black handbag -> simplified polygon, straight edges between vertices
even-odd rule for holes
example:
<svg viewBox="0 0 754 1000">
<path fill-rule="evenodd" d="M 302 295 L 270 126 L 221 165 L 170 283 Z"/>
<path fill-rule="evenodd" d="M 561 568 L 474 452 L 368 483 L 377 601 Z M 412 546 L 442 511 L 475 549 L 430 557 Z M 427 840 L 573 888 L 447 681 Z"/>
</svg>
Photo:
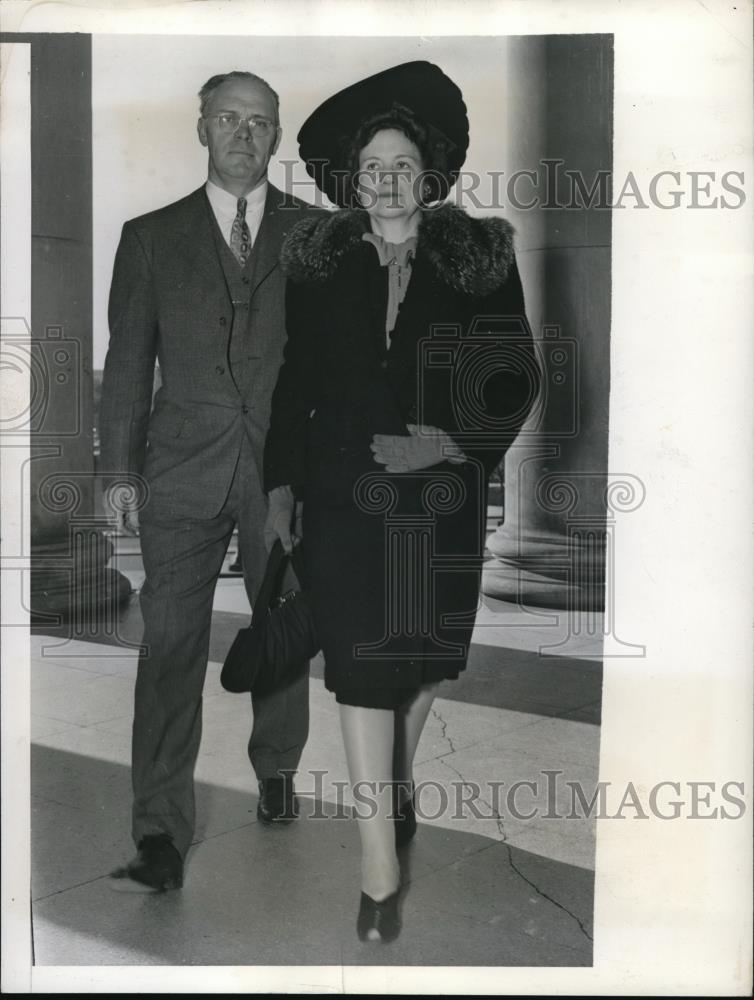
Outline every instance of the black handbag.
<svg viewBox="0 0 754 1000">
<path fill-rule="evenodd" d="M 299 580 L 303 581 L 303 567 L 297 546 L 289 557 L 278 538 L 269 555 L 264 577 L 254 607 L 250 626 L 239 631 L 224 661 L 220 678 L 222 688 L 233 693 L 250 692 L 268 693 L 292 680 L 319 651 L 310 605 L 304 592 L 295 590 L 280 594 L 284 574 L 290 560 Z"/>
</svg>

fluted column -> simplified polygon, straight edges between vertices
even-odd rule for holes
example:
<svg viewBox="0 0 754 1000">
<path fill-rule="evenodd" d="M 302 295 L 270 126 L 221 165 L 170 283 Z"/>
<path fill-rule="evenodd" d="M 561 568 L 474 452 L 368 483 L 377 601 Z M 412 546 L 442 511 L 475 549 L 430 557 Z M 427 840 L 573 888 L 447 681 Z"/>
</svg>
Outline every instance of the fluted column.
<svg viewBox="0 0 754 1000">
<path fill-rule="evenodd" d="M 30 602 L 33 621 L 43 626 L 63 620 L 74 622 L 74 636 L 96 633 L 103 620 L 131 590 L 127 579 L 107 566 L 113 547 L 101 531 L 105 525 L 95 514 L 93 450 L 92 319 L 92 247 L 91 36 L 54 34 L 31 36 L 32 276 L 31 288 L 31 345 L 35 366 L 32 372 L 31 464 L 30 468 L 32 565 Z"/>
<path fill-rule="evenodd" d="M 519 202 L 537 201 L 529 210 L 509 204 L 507 213 L 517 230 L 517 249 L 528 315 L 544 364 L 544 384 L 539 403 L 506 460 L 504 522 L 487 541 L 494 558 L 484 569 L 483 590 L 486 595 L 538 606 L 592 611 L 601 608 L 604 596 L 608 421 L 611 252 L 611 219 L 605 194 L 598 191 L 591 207 L 566 207 L 572 199 L 571 183 L 564 170 L 577 171 L 588 188 L 612 163 L 612 48 L 609 36 L 563 36 L 509 39 L 505 176 L 524 170 L 537 172 L 537 181 L 523 176 L 514 189 Z"/>
</svg>

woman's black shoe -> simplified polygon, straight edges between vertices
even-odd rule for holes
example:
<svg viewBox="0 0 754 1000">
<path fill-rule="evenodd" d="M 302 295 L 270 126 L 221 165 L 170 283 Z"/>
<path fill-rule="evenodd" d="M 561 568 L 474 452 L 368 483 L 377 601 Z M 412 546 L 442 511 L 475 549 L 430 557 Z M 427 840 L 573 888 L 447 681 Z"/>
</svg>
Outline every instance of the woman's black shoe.
<svg viewBox="0 0 754 1000">
<path fill-rule="evenodd" d="M 414 802 L 415 802 L 415 792 L 412 785 L 412 792 L 410 797 L 400 805 L 396 806 L 394 815 L 396 848 L 400 848 L 408 844 L 415 834 L 417 829 L 417 825 Z"/>
<path fill-rule="evenodd" d="M 382 901 L 378 902 L 362 891 L 357 922 L 357 931 L 360 941 L 380 941 L 385 944 L 396 939 L 400 933 L 401 925 L 398 907 L 400 889 Z"/>
</svg>

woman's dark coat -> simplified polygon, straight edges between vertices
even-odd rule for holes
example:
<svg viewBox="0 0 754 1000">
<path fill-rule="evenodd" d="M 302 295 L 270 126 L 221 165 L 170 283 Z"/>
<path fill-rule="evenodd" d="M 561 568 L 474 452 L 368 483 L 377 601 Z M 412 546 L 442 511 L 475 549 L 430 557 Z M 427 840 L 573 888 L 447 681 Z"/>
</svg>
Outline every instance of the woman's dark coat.
<svg viewBox="0 0 754 1000">
<path fill-rule="evenodd" d="M 272 404 L 271 424 L 265 450 L 265 489 L 288 483 L 304 498 L 304 551 L 307 581 L 326 662 L 327 688 L 406 687 L 458 674 L 465 666 L 477 604 L 484 537 L 487 480 L 520 429 L 538 391 L 539 375 L 525 314 L 510 225 L 502 219 L 475 219 L 453 206 L 423 211 L 410 282 L 387 351 L 385 332 L 388 275 L 372 245 L 361 238 L 369 228 L 366 212 L 346 210 L 308 219 L 292 229 L 280 258 L 288 277 L 286 296 L 287 346 Z M 374 434 L 406 435 L 408 422 L 443 428 L 459 443 L 470 460 L 461 465 L 445 462 L 414 473 L 387 474 L 369 449 Z"/>
</svg>

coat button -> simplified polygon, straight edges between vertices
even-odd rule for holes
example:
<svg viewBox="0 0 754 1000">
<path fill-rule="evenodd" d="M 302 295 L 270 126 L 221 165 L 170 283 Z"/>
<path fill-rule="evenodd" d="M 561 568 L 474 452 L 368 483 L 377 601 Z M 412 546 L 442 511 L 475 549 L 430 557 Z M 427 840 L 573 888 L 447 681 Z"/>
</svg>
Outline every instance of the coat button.
<svg viewBox="0 0 754 1000">
<path fill-rule="evenodd" d="M 219 317 L 219 322 L 221 326 L 225 326 L 227 323 L 227 321 L 225 317 Z"/>
<path fill-rule="evenodd" d="M 388 364 L 387 360 L 383 360 L 380 362 L 380 366 L 382 370 L 386 370 L 388 368 Z"/>
<path fill-rule="evenodd" d="M 248 405 L 244 404 L 241 409 L 243 414 L 248 414 L 250 409 Z"/>
<path fill-rule="evenodd" d="M 226 372 L 225 371 L 224 367 L 217 365 L 219 366 L 216 366 L 215 370 L 218 375 L 222 375 Z"/>
<path fill-rule="evenodd" d="M 242 281 L 243 283 L 248 285 L 250 280 L 248 276 L 247 275 L 243 275 L 242 277 Z"/>
</svg>

